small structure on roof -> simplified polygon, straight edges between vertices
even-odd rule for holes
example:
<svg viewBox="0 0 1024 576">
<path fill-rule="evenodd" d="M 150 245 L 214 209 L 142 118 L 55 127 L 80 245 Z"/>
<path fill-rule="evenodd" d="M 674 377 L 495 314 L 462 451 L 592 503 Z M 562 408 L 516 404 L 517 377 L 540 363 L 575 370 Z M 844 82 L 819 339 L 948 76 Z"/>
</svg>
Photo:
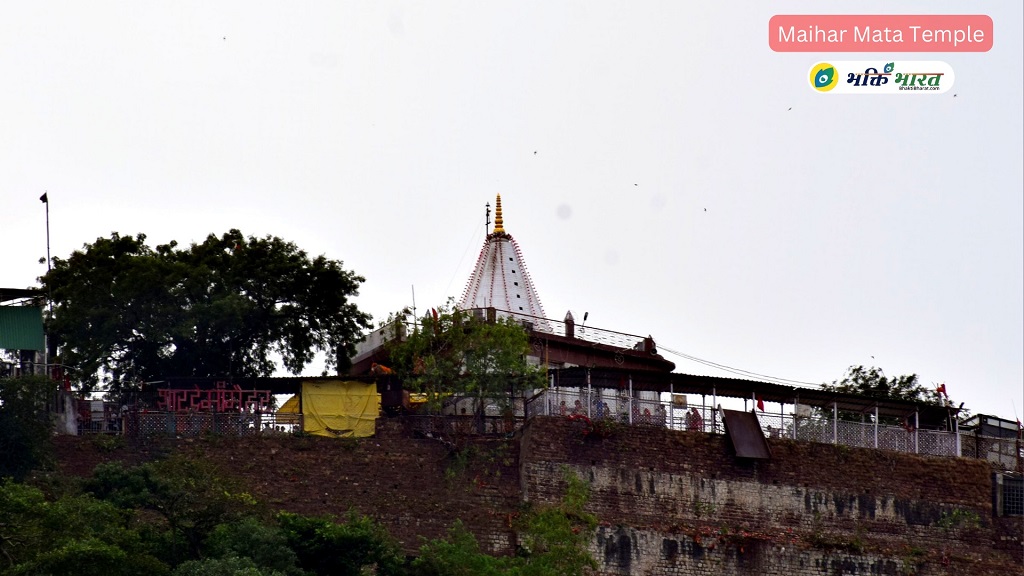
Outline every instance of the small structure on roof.
<svg viewBox="0 0 1024 576">
<path fill-rule="evenodd" d="M 45 360 L 43 356 L 45 347 L 45 338 L 43 320 L 43 307 L 38 304 L 41 294 L 36 290 L 26 289 L 0 288 L 0 349 L 18 352 L 18 364 L 0 363 L 0 376 L 8 376 L 20 374 L 45 372 Z"/>
</svg>

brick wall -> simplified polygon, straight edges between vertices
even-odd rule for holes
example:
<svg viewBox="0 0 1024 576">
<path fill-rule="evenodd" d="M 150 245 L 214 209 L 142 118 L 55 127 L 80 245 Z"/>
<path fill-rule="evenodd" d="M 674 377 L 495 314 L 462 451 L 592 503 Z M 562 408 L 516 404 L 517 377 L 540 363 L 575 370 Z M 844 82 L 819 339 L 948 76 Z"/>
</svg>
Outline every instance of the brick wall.
<svg viewBox="0 0 1024 576">
<path fill-rule="evenodd" d="M 591 547 L 603 574 L 629 576 L 670 574 L 676 576 L 922 574 L 1021 574 L 1021 518 L 993 518 L 991 471 L 984 461 L 927 457 L 771 439 L 773 458 L 765 462 L 736 460 L 722 436 L 625 426 L 605 438 L 582 437 L 579 427 L 563 418 L 535 417 L 518 436 L 507 439 L 459 439 L 462 456 L 454 456 L 450 445 L 436 439 L 411 437 L 398 419 L 379 421 L 377 437 L 357 440 L 280 436 L 181 440 L 173 449 L 191 451 L 217 462 L 227 473 L 243 479 L 251 492 L 274 509 L 342 517 L 351 509 L 381 520 L 411 554 L 419 548 L 422 538 L 441 538 L 456 519 L 462 519 L 488 552 L 512 553 L 517 543 L 512 524 L 523 502 L 552 503 L 564 496 L 566 467 L 592 484 L 588 507 L 601 522 Z M 65 466 L 77 458 L 84 472 L 101 459 L 137 459 L 145 454 L 136 447 L 113 453 L 88 453 L 90 443 L 77 439 L 60 450 Z"/>
<path fill-rule="evenodd" d="M 946 459 L 772 439 L 773 459 L 758 462 L 734 458 L 724 437 L 654 428 L 619 428 L 606 438 L 583 437 L 580 425 L 558 418 L 536 418 L 524 432 L 521 449 L 521 483 L 524 496 L 534 502 L 556 502 L 563 494 L 565 466 L 592 484 L 589 508 L 603 523 L 594 543 L 594 552 L 605 574 L 961 574 L 1003 574 L 1020 570 L 1020 520 L 1016 519 L 1017 537 L 991 514 L 991 470 L 985 462 L 967 459 Z"/>
</svg>

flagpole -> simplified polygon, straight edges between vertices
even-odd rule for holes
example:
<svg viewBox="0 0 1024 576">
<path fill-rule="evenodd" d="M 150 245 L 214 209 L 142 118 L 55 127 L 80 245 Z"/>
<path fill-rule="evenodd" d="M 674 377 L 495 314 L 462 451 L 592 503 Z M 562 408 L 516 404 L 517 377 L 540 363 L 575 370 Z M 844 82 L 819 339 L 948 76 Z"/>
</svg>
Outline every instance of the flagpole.
<svg viewBox="0 0 1024 576">
<path fill-rule="evenodd" d="M 39 200 L 45 204 L 46 241 L 47 245 L 47 265 L 48 275 L 51 270 L 50 234 L 49 221 L 49 212 L 48 191 L 43 194 Z M 49 367 L 48 330 L 44 332 L 44 370 L 49 377 Z M 47 308 L 48 310 L 47 319 L 52 321 L 52 303 L 50 283 L 48 281 L 47 286 Z"/>
</svg>

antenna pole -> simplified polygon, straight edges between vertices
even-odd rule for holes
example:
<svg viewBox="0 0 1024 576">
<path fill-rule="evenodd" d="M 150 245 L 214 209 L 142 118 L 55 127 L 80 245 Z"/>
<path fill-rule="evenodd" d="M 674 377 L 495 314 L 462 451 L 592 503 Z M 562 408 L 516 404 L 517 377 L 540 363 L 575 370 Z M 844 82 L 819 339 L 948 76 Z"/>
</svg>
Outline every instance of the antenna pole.
<svg viewBox="0 0 1024 576">
<path fill-rule="evenodd" d="M 47 269 L 48 275 L 51 271 L 50 231 L 49 222 L 49 211 L 48 192 L 44 191 L 44 193 L 39 200 L 45 204 L 45 217 L 46 231 L 47 253 Z M 49 350 L 48 331 L 49 325 L 44 333 L 44 349 L 43 353 L 44 365 L 44 371 L 49 378 Z M 48 280 L 47 285 L 47 317 L 48 321 L 52 321 L 52 289 Z"/>
<path fill-rule="evenodd" d="M 414 331 L 416 331 L 418 327 L 418 323 L 416 310 L 415 295 L 415 290 L 414 285 L 411 285 L 412 295 L 412 306 L 414 322 Z"/>
<path fill-rule="evenodd" d="M 486 221 L 485 234 L 489 234 L 490 224 L 491 224 L 490 217 L 490 206 L 489 202 L 485 204 L 486 208 Z"/>
</svg>

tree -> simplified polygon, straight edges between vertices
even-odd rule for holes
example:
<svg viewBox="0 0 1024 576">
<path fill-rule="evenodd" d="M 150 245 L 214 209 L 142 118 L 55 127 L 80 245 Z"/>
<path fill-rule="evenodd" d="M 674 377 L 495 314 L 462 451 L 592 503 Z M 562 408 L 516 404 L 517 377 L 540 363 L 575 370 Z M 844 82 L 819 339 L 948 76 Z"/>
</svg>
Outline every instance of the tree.
<svg viewBox="0 0 1024 576">
<path fill-rule="evenodd" d="M 501 318 L 491 321 L 474 318 L 470 312 L 457 308 L 450 299 L 447 304 L 432 311 L 421 319 L 417 328 L 403 341 L 392 341 L 390 356 L 395 372 L 408 388 L 425 392 L 435 397 L 450 394 L 461 396 L 476 396 L 498 400 L 507 408 L 516 394 L 526 390 L 543 387 L 544 379 L 540 370 L 528 364 L 526 356 L 530 349 L 527 331 L 511 317 Z M 390 321 L 405 317 L 401 314 Z"/>
<path fill-rule="evenodd" d="M 326 369 L 345 367 L 363 330 L 369 327 L 370 318 L 351 302 L 364 278 L 342 268 L 342 263 L 322 256 L 312 258 L 293 244 L 276 237 L 255 238 L 233 229 L 219 237 L 210 234 L 203 242 L 181 249 L 175 241 L 152 248 L 145 245 L 146 235 L 101 237 L 65 258 L 53 258 L 53 269 L 40 279 L 45 293 L 50 294 L 54 308 L 47 330 L 60 344 L 60 362 L 75 369 L 82 388 L 87 392 L 103 381 L 114 393 L 133 383 L 172 376 L 187 377 L 267 376 L 277 368 L 272 355 L 279 354 L 286 369 L 297 375 L 319 351 L 328 352 Z"/>
<path fill-rule="evenodd" d="M 7 574 L 48 576 L 79 575 L 113 576 L 143 574 L 161 576 L 169 573 L 169 567 L 148 553 L 140 534 L 129 527 L 131 515 L 110 504 L 85 495 L 64 495 L 54 500 L 47 500 L 40 488 L 8 481 L 0 481 L 0 573 Z"/>
<path fill-rule="evenodd" d="M 415 576 L 576 576 L 592 573 L 598 567 L 589 550 L 597 524 L 597 517 L 584 509 L 589 497 L 589 485 L 570 470 L 565 469 L 566 493 L 559 504 L 535 506 L 526 511 L 516 524 L 523 547 L 516 557 L 493 557 L 482 552 L 475 538 L 459 520 L 450 528 L 448 538 L 429 541 L 421 547 L 419 555 L 410 565 L 409 574 Z"/>
<path fill-rule="evenodd" d="M 831 384 L 822 384 L 822 388 L 826 391 L 858 395 L 879 400 L 898 400 L 948 406 L 952 405 L 945 393 L 924 386 L 920 384 L 916 374 L 904 375 L 890 378 L 885 375 L 881 368 L 874 367 L 866 368 L 862 365 L 850 366 L 844 378 Z M 860 414 L 846 414 L 840 413 L 840 417 L 845 419 L 860 420 Z"/>
<path fill-rule="evenodd" d="M 119 463 L 107 463 L 97 466 L 92 477 L 84 482 L 84 488 L 95 497 L 126 511 L 146 511 L 145 517 L 150 520 L 160 520 L 146 527 L 156 536 L 154 546 L 161 558 L 171 564 L 200 557 L 203 545 L 220 525 L 238 521 L 254 512 L 256 503 L 252 496 L 238 489 L 233 481 L 219 476 L 210 461 L 174 456 L 167 459 L 128 468 Z"/>
<path fill-rule="evenodd" d="M 55 384 L 46 378 L 38 376 L 0 379 L 0 478 L 9 476 L 19 480 L 46 460 L 50 453 L 53 426 L 48 405 L 56 390 Z"/>
<path fill-rule="evenodd" d="M 350 512 L 345 523 L 339 523 L 327 518 L 315 518 L 282 512 L 278 516 L 279 523 L 291 547 L 295 552 L 302 568 L 310 573 L 340 576 L 358 576 L 369 573 L 385 576 L 400 576 L 403 571 L 403 558 L 399 546 L 383 526 L 370 518 Z"/>
</svg>

